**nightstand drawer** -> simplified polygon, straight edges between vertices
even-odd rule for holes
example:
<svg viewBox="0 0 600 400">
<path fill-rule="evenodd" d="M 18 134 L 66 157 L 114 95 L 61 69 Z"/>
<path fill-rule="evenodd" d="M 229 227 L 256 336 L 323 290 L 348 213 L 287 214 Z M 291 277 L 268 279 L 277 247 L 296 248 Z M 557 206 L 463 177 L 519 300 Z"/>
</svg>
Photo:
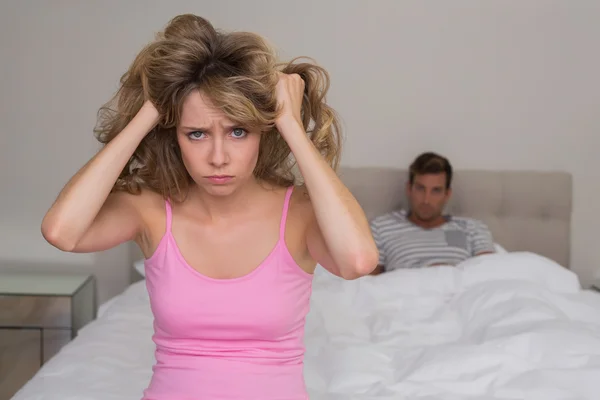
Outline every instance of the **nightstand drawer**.
<svg viewBox="0 0 600 400">
<path fill-rule="evenodd" d="M 62 328 L 71 328 L 72 322 L 71 297 L 62 296 L 34 296 L 12 295 L 0 296 L 0 326 L 40 327 L 51 328 L 57 327 Z"/>
<path fill-rule="evenodd" d="M 21 387 L 39 370 L 41 364 L 40 359 L 42 350 L 41 331 L 34 329 L 4 329 L 0 328 L 0 399 L 10 399 L 17 391 Z"/>
<path fill-rule="evenodd" d="M 43 329 L 41 333 L 43 337 L 41 343 L 43 347 L 41 351 L 42 360 L 42 364 L 47 362 L 49 360 L 60 351 L 62 347 L 69 343 L 72 339 L 72 331 L 67 329 L 56 329 L 51 328 L 47 329 Z M 1 326 L 0 330 L 2 330 Z"/>
</svg>

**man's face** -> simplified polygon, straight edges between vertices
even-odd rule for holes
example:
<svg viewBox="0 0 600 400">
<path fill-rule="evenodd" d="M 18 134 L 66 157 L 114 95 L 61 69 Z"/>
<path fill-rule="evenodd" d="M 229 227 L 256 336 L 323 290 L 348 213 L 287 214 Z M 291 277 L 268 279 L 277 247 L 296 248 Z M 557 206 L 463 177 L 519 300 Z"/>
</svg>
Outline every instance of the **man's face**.
<svg viewBox="0 0 600 400">
<path fill-rule="evenodd" d="M 417 218 L 422 221 L 429 222 L 434 220 L 442 215 L 445 206 L 451 194 L 451 189 L 446 189 L 446 173 L 435 174 L 415 175 L 412 187 L 409 182 L 407 185 L 407 196 L 409 200 L 411 213 Z"/>
</svg>

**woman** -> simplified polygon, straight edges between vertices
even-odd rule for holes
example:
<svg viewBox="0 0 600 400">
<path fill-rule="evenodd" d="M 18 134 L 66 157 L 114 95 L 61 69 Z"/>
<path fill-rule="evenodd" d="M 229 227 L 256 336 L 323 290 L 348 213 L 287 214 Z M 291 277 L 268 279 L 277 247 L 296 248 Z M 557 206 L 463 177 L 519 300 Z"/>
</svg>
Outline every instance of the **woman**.
<svg viewBox="0 0 600 400">
<path fill-rule="evenodd" d="M 42 232 L 48 242 L 66 252 L 97 252 L 134 240 L 145 254 L 146 282 L 155 319 L 156 366 L 144 399 L 307 399 L 303 376 L 303 333 L 311 290 L 312 274 L 317 263 L 335 275 L 351 280 L 370 273 L 378 262 L 378 253 L 362 209 L 333 171 L 339 159 L 339 131 L 335 113 L 323 102 L 328 86 L 326 71 L 309 63 L 276 64 L 272 51 L 259 36 L 248 33 L 218 33 L 207 20 L 191 15 L 176 16 L 161 34 L 137 56 L 121 83 L 112 105 L 103 106 L 97 136 L 106 146 L 68 182 L 43 220 Z M 292 168 L 296 164 L 305 183 L 297 184 Z"/>
</svg>

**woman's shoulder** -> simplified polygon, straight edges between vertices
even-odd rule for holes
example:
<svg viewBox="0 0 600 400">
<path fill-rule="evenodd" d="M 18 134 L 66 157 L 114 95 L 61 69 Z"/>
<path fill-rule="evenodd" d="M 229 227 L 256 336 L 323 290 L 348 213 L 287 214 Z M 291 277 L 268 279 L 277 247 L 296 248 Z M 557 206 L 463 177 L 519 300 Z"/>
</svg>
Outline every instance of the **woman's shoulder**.
<svg viewBox="0 0 600 400">
<path fill-rule="evenodd" d="M 305 184 L 296 184 L 293 188 L 292 198 L 298 205 L 307 206 L 311 206 L 310 195 L 308 189 Z"/>
<path fill-rule="evenodd" d="M 142 188 L 138 193 L 134 193 L 124 190 L 119 190 L 112 192 L 110 196 L 112 197 L 114 201 L 125 203 L 133 207 L 141 213 L 147 210 L 151 210 L 159 208 L 164 208 L 165 201 L 162 195 L 149 189 Z"/>
<path fill-rule="evenodd" d="M 281 204 L 282 198 L 289 196 L 287 204 L 287 209 L 288 217 L 294 218 L 296 223 L 303 220 L 306 221 L 313 214 L 311 201 L 308 190 L 304 184 L 293 184 L 288 186 L 268 184 L 263 186 L 264 189 L 270 199 L 267 203 L 264 203 L 261 199 L 261 203 L 265 204 L 269 204 L 269 212 L 280 213 L 281 209 L 275 204 Z"/>
<path fill-rule="evenodd" d="M 166 231 L 166 201 L 162 195 L 152 190 L 143 188 L 138 193 L 133 193 L 126 191 L 115 192 L 114 195 L 118 197 L 120 201 L 128 203 L 138 214 L 142 224 L 142 231 L 137 242 L 145 256 L 148 257 L 154 250 L 159 240 Z"/>
<path fill-rule="evenodd" d="M 124 190 L 119 190 L 111 193 L 111 201 L 119 203 L 138 215 L 143 227 L 144 235 L 148 235 L 148 231 L 154 231 L 161 228 L 164 224 L 166 220 L 166 202 L 164 198 L 161 194 L 149 189 L 142 188 L 139 192 L 134 193 Z"/>
<path fill-rule="evenodd" d="M 294 186 L 290 201 L 290 210 L 295 213 L 299 215 L 307 221 L 308 221 L 314 217 L 314 212 L 310 194 L 305 184 L 299 184 Z"/>
</svg>

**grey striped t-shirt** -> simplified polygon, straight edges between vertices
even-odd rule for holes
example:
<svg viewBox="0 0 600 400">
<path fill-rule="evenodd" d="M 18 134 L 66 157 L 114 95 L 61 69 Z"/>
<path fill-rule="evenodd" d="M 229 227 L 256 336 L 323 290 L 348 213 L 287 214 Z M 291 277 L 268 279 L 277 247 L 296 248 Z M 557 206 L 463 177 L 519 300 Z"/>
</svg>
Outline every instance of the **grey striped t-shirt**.
<svg viewBox="0 0 600 400">
<path fill-rule="evenodd" d="M 494 244 L 492 236 L 487 226 L 479 220 L 463 217 L 449 217 L 446 223 L 436 228 L 426 229 L 413 224 L 407 217 L 406 211 L 399 210 L 374 218 L 371 222 L 371 229 L 380 254 L 379 263 L 387 271 L 403 268 L 416 268 L 429 266 L 437 264 L 456 264 L 482 252 L 494 252 Z"/>
</svg>

